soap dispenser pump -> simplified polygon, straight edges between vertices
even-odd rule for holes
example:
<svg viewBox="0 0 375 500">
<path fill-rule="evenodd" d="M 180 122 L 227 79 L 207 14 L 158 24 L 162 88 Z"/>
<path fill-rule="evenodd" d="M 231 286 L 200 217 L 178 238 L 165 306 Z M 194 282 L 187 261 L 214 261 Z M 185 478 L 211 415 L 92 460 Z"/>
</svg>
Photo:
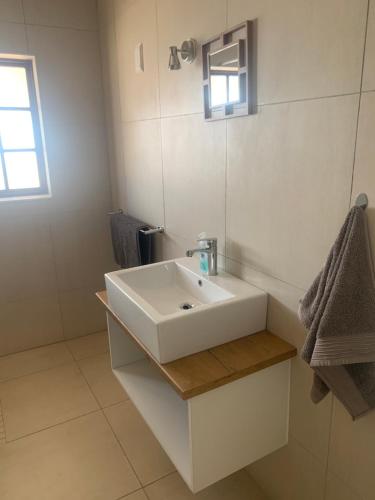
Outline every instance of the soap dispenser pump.
<svg viewBox="0 0 375 500">
<path fill-rule="evenodd" d="M 200 271 L 204 274 L 208 274 L 209 267 L 208 264 L 208 253 L 206 252 L 200 252 L 199 254 L 200 266 Z M 198 235 L 198 247 L 202 249 L 206 249 L 207 247 L 207 232 L 203 232 Z"/>
</svg>

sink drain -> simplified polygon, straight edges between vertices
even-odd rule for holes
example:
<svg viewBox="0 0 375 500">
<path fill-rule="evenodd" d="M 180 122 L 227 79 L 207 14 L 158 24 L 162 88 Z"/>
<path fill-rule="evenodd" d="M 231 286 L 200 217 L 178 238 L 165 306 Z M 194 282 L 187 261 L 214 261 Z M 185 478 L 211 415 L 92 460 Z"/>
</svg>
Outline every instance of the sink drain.
<svg viewBox="0 0 375 500">
<path fill-rule="evenodd" d="M 193 308 L 194 306 L 193 304 L 187 303 L 183 303 L 181 304 L 180 304 L 179 308 L 182 310 L 188 310 Z"/>
</svg>

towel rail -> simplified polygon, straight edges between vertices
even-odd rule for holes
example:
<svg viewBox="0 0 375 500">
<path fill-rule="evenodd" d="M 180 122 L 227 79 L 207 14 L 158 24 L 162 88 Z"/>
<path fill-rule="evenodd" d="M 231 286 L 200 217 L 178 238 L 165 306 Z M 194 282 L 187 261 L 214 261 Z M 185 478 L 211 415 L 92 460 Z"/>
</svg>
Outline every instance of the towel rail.
<svg viewBox="0 0 375 500">
<path fill-rule="evenodd" d="M 141 229 L 140 232 L 146 235 L 150 235 L 158 233 L 164 233 L 164 227 L 162 226 L 157 226 L 156 228 L 152 228 L 145 230 L 146 229 Z"/>
<path fill-rule="evenodd" d="M 158 233 L 164 233 L 165 231 L 164 227 L 159 225 L 155 228 L 141 229 L 140 232 L 141 232 L 145 235 L 150 235 Z M 122 214 L 124 213 L 123 209 L 119 209 L 117 210 L 108 212 L 108 214 L 109 216 L 117 214 Z"/>
<path fill-rule="evenodd" d="M 108 212 L 107 216 L 108 215 L 109 216 L 117 214 L 123 214 L 123 210 L 122 209 L 118 209 L 118 210 Z"/>
</svg>

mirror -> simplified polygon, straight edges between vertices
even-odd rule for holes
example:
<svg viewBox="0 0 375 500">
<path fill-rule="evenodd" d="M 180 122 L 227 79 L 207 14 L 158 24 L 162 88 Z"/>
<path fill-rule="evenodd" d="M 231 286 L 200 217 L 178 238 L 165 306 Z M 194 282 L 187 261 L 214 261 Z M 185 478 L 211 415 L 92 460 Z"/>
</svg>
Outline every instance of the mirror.
<svg viewBox="0 0 375 500">
<path fill-rule="evenodd" d="M 240 93 L 239 78 L 240 60 L 239 56 L 240 50 L 239 42 L 237 42 L 209 54 L 209 73 L 210 95 L 210 107 L 212 108 L 223 105 L 232 104 L 240 102 Z"/>
<path fill-rule="evenodd" d="M 204 115 L 205 120 L 217 120 L 247 115 L 257 112 L 256 87 L 257 83 L 256 68 L 256 20 L 251 21 L 247 20 L 231 28 L 226 31 L 215 36 L 202 44 L 203 93 Z"/>
</svg>

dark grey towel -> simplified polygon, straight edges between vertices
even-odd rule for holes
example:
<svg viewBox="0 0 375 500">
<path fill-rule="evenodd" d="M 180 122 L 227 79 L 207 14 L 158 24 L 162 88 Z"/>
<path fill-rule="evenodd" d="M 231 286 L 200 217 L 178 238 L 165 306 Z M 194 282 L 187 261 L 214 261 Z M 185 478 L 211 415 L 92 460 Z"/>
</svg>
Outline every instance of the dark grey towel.
<svg viewBox="0 0 375 500">
<path fill-rule="evenodd" d="M 140 230 L 149 228 L 148 225 L 131 216 L 121 213 L 111 214 L 110 222 L 111 226 L 112 243 L 116 262 L 123 268 L 130 268 L 151 263 L 152 257 L 152 236 L 143 234 Z"/>
<path fill-rule="evenodd" d="M 375 407 L 375 284 L 366 216 L 362 208 L 356 206 L 351 209 L 339 234 L 331 250 L 325 265 L 300 303 L 299 314 L 301 321 L 309 331 L 301 356 L 314 370 L 314 381 L 311 393 L 312 400 L 317 403 L 331 390 L 345 406 L 353 418 L 359 417 Z"/>
</svg>

